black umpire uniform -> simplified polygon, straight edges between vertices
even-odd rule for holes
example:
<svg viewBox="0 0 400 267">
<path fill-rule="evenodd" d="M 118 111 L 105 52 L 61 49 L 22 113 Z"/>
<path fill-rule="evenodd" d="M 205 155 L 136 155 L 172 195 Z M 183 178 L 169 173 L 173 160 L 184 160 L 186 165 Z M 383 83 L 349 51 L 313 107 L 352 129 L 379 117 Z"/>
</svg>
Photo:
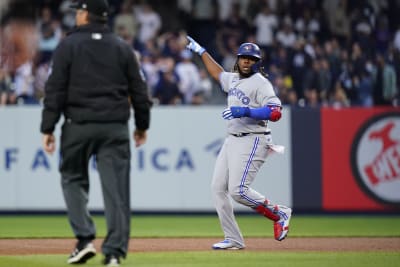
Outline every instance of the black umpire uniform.
<svg viewBox="0 0 400 267">
<path fill-rule="evenodd" d="M 95 156 L 100 176 L 105 208 L 105 213 L 108 231 L 102 246 L 103 255 L 126 257 L 130 233 L 130 169 L 131 157 L 128 121 L 130 117 L 130 107 L 133 106 L 136 130 L 144 132 L 149 128 L 151 102 L 146 84 L 140 70 L 138 61 L 129 45 L 112 33 L 106 23 L 90 21 L 86 25 L 78 26 L 63 39 L 53 54 L 53 63 L 51 73 L 45 87 L 45 95 L 41 126 L 41 132 L 45 135 L 51 135 L 62 113 L 65 119 L 62 127 L 60 172 L 62 177 L 62 187 L 71 226 L 75 235 L 81 244 L 93 240 L 96 234 L 95 227 L 87 207 L 89 187 L 88 166 L 89 158 Z M 107 16 L 107 11 L 100 3 L 104 1 L 79 1 L 80 6 L 74 6 L 78 9 L 87 8 L 88 12 L 96 17 Z"/>
</svg>

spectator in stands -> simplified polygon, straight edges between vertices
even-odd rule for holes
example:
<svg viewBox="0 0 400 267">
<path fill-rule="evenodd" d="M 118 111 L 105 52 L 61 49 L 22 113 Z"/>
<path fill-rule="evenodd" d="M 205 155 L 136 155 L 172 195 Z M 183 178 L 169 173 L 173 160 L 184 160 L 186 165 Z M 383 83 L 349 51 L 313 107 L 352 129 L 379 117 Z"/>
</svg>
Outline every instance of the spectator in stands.
<svg viewBox="0 0 400 267">
<path fill-rule="evenodd" d="M 376 67 L 374 68 L 372 73 L 373 77 L 373 100 L 375 106 L 386 105 L 393 105 L 396 97 L 398 93 L 397 88 L 397 78 L 394 69 L 391 65 L 387 64 L 382 54 L 376 54 Z"/>
<path fill-rule="evenodd" d="M 239 44 L 244 42 L 247 35 L 250 31 L 250 26 L 247 20 L 242 16 L 241 11 L 241 3 L 237 2 L 232 4 L 230 11 L 229 16 L 220 22 L 221 26 L 217 32 L 217 36 L 216 41 L 217 48 L 221 57 L 220 61 L 224 69 L 231 70 L 236 62 L 237 56 L 232 52 L 238 50 Z M 221 4 L 225 1 L 219 1 Z"/>
<path fill-rule="evenodd" d="M 211 100 L 213 88 L 212 79 L 211 81 L 210 77 L 207 72 L 204 68 L 200 68 L 199 71 L 200 80 L 199 87 L 199 91 L 202 92 L 204 103 L 207 103 Z"/>
<path fill-rule="evenodd" d="M 268 68 L 267 74 L 268 72 L 268 78 L 272 84 L 276 86 L 276 79 L 284 75 L 283 74 L 281 70 L 274 64 L 269 64 L 267 70 Z M 264 64 L 264 69 L 266 69 L 265 66 Z"/>
<path fill-rule="evenodd" d="M 311 10 L 311 9 L 307 8 L 303 10 L 303 15 L 299 17 L 295 20 L 294 27 L 297 33 L 307 39 L 317 37 L 321 28 L 318 16 Z"/>
<path fill-rule="evenodd" d="M 161 55 L 165 57 L 171 57 L 177 62 L 181 60 L 181 54 L 182 46 L 180 42 L 180 37 L 179 33 L 176 33 L 168 32 L 158 37 L 158 44 L 160 48 L 161 52 Z"/>
<path fill-rule="evenodd" d="M 139 51 L 139 53 L 144 54 L 149 54 L 153 56 L 160 56 L 161 54 L 160 48 L 157 42 L 157 39 L 148 39 L 144 44 L 140 44 L 136 42 L 134 43 L 137 45 L 134 45 L 135 50 Z"/>
<path fill-rule="evenodd" d="M 38 39 L 34 24 L 26 20 L 12 20 L 7 23 L 3 29 L 0 38 L 2 44 L 0 48 L 1 50 L 2 59 L 0 68 L 2 68 L 10 75 L 12 83 L 12 91 L 9 97 L 9 103 L 12 104 L 18 103 L 23 104 L 33 104 L 37 103 L 35 96 L 33 84 L 33 62 L 38 50 Z"/>
<path fill-rule="evenodd" d="M 340 49 L 338 41 L 335 39 L 330 39 L 325 42 L 323 48 L 324 57 L 326 58 L 329 64 L 329 68 L 331 73 L 332 79 L 331 89 L 332 88 L 333 88 L 335 82 L 338 78 L 341 72 L 341 65 L 342 63 L 340 57 L 341 52 Z"/>
<path fill-rule="evenodd" d="M 256 29 L 256 42 L 260 47 L 264 51 L 266 60 L 270 58 L 271 49 L 274 43 L 274 39 L 275 31 L 279 24 L 278 18 L 277 18 L 276 14 L 272 13 L 268 5 L 269 4 L 265 4 L 259 12 L 254 19 L 253 24 Z"/>
<path fill-rule="evenodd" d="M 35 98 L 40 102 L 42 102 L 44 98 L 44 92 L 45 84 L 48 78 L 50 73 L 51 59 L 50 57 L 42 56 L 41 55 L 39 63 L 37 62 L 33 72 L 34 77 L 34 81 L 33 86 L 34 86 Z"/>
<path fill-rule="evenodd" d="M 216 38 L 218 30 L 216 26 L 219 22 L 219 2 L 216 0 L 192 0 L 192 12 L 190 22 L 188 26 L 188 34 L 197 40 L 204 45 L 205 48 L 212 53 L 215 53 L 217 60 L 221 60 L 220 55 L 217 47 Z"/>
<path fill-rule="evenodd" d="M 370 57 L 374 54 L 375 46 L 375 45 L 373 41 L 373 25 L 371 25 L 371 22 L 369 17 L 362 15 L 364 14 L 357 13 L 357 9 L 354 13 L 354 18 L 352 31 L 351 35 L 353 40 L 351 41 L 356 42 L 360 45 L 362 52 L 369 57 Z"/>
<path fill-rule="evenodd" d="M 332 80 L 332 76 L 330 70 L 330 66 L 328 60 L 324 58 L 320 58 L 322 59 L 319 59 L 320 63 L 320 68 L 319 68 L 317 73 L 318 89 L 319 95 L 322 103 L 326 104 L 327 103 L 328 103 L 329 94 L 331 91 Z"/>
<path fill-rule="evenodd" d="M 305 90 L 307 90 L 311 88 L 315 88 L 318 92 L 319 90 L 319 86 L 318 73 L 321 67 L 320 61 L 319 59 L 315 59 L 313 60 L 312 61 L 312 65 L 310 69 L 307 69 L 307 70 L 303 78 L 303 85 Z"/>
<path fill-rule="evenodd" d="M 168 70 L 160 70 L 160 77 L 154 91 L 154 97 L 159 101 L 155 103 L 162 105 L 180 105 L 183 101 L 183 97 L 179 90 L 177 77 L 172 71 Z"/>
<path fill-rule="evenodd" d="M 40 26 L 42 27 L 41 28 L 39 34 L 39 51 L 41 54 L 46 53 L 50 55 L 52 54 L 61 39 L 61 34 L 62 34 L 61 30 L 56 29 L 54 25 L 54 24 L 49 23 L 45 23 Z"/>
<path fill-rule="evenodd" d="M 295 43 L 297 39 L 297 36 L 293 29 L 292 22 L 292 20 L 287 16 L 284 17 L 281 27 L 277 32 L 276 35 L 276 41 L 277 41 L 279 45 L 283 46 L 285 48 L 289 49 L 293 48 Z"/>
<path fill-rule="evenodd" d="M 300 107 L 298 98 L 295 90 L 291 89 L 289 89 L 287 93 L 287 96 L 284 104 L 289 106 L 292 107 L 297 108 L 295 107 Z"/>
<path fill-rule="evenodd" d="M 196 27 L 198 26 L 203 30 L 207 30 L 207 28 L 206 27 L 210 26 L 210 23 L 214 23 L 218 21 L 219 15 L 219 4 L 217 0 L 193 0 L 192 3 L 192 18 L 195 22 L 197 24 Z M 203 27 L 199 24 L 204 23 Z"/>
<path fill-rule="evenodd" d="M 226 40 L 233 37 L 240 43 L 244 43 L 246 36 L 250 30 L 250 26 L 245 18 L 241 17 L 241 7 L 240 3 L 234 3 L 231 8 L 231 10 L 228 17 L 221 22 L 221 27 L 218 32 L 221 36 L 221 40 Z M 220 1 L 223 2 L 225 1 Z"/>
<path fill-rule="evenodd" d="M 73 2 L 72 0 L 63 0 L 60 5 L 59 7 L 59 11 L 62 17 L 61 20 L 61 25 L 64 31 L 68 32 L 69 31 L 75 26 L 75 15 L 74 10 L 70 8 L 70 7 Z"/>
<path fill-rule="evenodd" d="M 305 51 L 305 40 L 300 38 L 297 41 L 295 45 L 294 50 L 291 54 L 289 68 L 290 66 L 290 74 L 293 79 L 293 87 L 296 91 L 296 93 L 299 98 L 303 98 L 304 94 L 304 86 L 303 82 L 304 78 L 312 63 L 311 57 Z"/>
<path fill-rule="evenodd" d="M 145 2 L 141 5 L 134 9 L 137 20 L 139 25 L 138 40 L 140 44 L 145 44 L 148 40 L 156 38 L 160 31 L 162 26 L 161 16 L 156 12 L 150 4 Z"/>
<path fill-rule="evenodd" d="M 389 44 L 391 40 L 391 33 L 390 31 L 387 17 L 386 17 L 382 15 L 378 17 L 377 26 L 375 30 L 374 31 L 374 37 L 376 45 L 376 50 L 378 53 L 385 54 L 389 48 Z"/>
<path fill-rule="evenodd" d="M 222 57 L 221 64 L 224 68 L 231 71 L 236 63 L 237 57 L 234 51 L 238 51 L 239 43 L 236 36 L 230 36 L 226 38 L 228 39 L 222 39 L 222 35 L 218 35 L 217 44 Z"/>
<path fill-rule="evenodd" d="M 45 6 L 41 8 L 40 12 L 40 16 L 37 20 L 36 27 L 37 25 L 37 31 L 40 33 L 45 26 L 46 24 L 46 27 L 51 28 L 54 34 L 58 40 L 62 37 L 62 31 L 60 23 L 58 19 L 54 16 L 53 12 L 50 7 L 46 6 Z"/>
<path fill-rule="evenodd" d="M 116 28 L 115 29 L 115 34 L 117 35 L 133 48 L 133 46 L 134 40 L 132 35 L 130 34 L 128 29 L 124 25 L 120 25 Z"/>
<path fill-rule="evenodd" d="M 337 39 L 340 44 L 343 45 L 347 44 L 350 38 L 350 20 L 348 12 L 347 0 L 325 0 L 323 6 L 323 13 L 327 19 L 328 25 L 331 32 L 333 38 Z"/>
<path fill-rule="evenodd" d="M 134 46 L 143 56 L 143 69 L 150 87 L 154 89 L 158 81 L 159 64 L 161 55 L 175 58 L 175 62 L 179 62 L 181 46 L 177 32 L 186 31 L 214 54 L 217 61 L 227 69 L 235 63 L 235 56 L 229 51 L 236 51 L 239 43 L 244 42 L 265 43 L 265 69 L 271 71 L 270 76 L 280 75 L 293 81 L 292 89 L 296 91 L 296 95 L 301 101 L 304 96 L 304 85 L 305 73 L 311 69 L 311 63 L 315 58 L 328 61 L 327 68 L 317 72 L 331 82 L 330 89 L 332 95 L 337 81 L 341 82 L 342 88 L 351 104 L 367 106 L 372 95 L 368 89 L 368 80 L 375 80 L 373 69 L 377 70 L 376 62 L 369 63 L 377 52 L 385 56 L 386 65 L 392 65 L 397 83 L 395 89 L 400 88 L 400 20 L 396 11 L 399 6 L 398 1 L 359 1 L 337 0 L 310 1 L 246 0 L 182 0 L 166 2 L 154 1 L 114 0 L 112 6 L 114 20 L 110 20 L 110 24 L 127 43 L 134 42 Z M 30 34 L 25 34 L 24 27 L 12 27 L 5 25 L 5 33 L 0 40 L 11 44 L 6 46 L 2 45 L 3 55 L 25 54 L 24 58 L 33 58 L 35 52 L 39 52 L 38 61 L 46 62 L 60 35 L 71 29 L 75 22 L 75 13 L 68 7 L 73 0 L 45 1 L 34 3 L 36 31 L 30 29 Z M 37 65 L 32 61 L 32 75 L 34 79 L 35 95 L 40 93 L 47 65 Z M 7 65 L 9 75 L 13 78 L 17 68 L 26 63 L 21 57 L 14 58 L 2 56 L 2 66 Z M 206 95 L 197 97 L 197 103 L 216 104 L 225 103 L 224 95 L 214 95 L 220 90 L 213 90 L 210 96 Z M 362 74 L 368 63 L 369 78 Z M 39 32 L 40 42 L 33 44 L 34 38 Z M 167 14 L 167 6 L 178 11 Z M 390 96 L 388 102 L 397 102 Z M 294 30 L 294 26 L 298 27 L 299 35 Z M 10 42 L 4 39 L 9 37 L 14 40 Z M 10 102 L 17 95 L 11 94 Z M 326 96 L 321 95 L 322 101 L 326 101 Z M 396 91 L 395 95 L 400 99 L 400 94 Z M 181 14 L 172 21 L 175 14 Z M 24 5 L 14 9 L 19 11 Z M 135 20 L 138 25 L 135 32 Z M 4 49 L 12 51 L 4 53 Z M 211 81 L 211 86 L 217 85 Z M 318 92 L 323 92 L 317 87 Z"/>
<path fill-rule="evenodd" d="M 178 85 L 179 81 L 179 77 L 177 75 L 174 71 L 174 60 L 171 58 L 165 58 L 161 60 L 160 65 L 159 78 L 157 83 L 154 89 L 154 93 L 153 97 L 157 100 L 156 103 L 163 105 L 177 105 L 182 104 L 183 100 L 183 96 L 180 91 Z"/>
<path fill-rule="evenodd" d="M 200 91 L 200 79 L 199 70 L 197 66 L 192 62 L 192 53 L 188 50 L 181 50 L 181 61 L 177 63 L 175 67 L 175 71 L 178 76 L 179 82 L 178 84 L 180 92 L 183 96 L 183 104 L 192 104 L 193 100 L 193 97 L 196 93 L 197 99 L 201 96 Z"/>
<path fill-rule="evenodd" d="M 392 65 L 395 71 L 397 83 L 397 97 L 395 100 L 395 106 L 400 106 L 400 60 L 400 50 L 395 49 L 393 45 L 391 44 L 390 43 L 386 56 L 388 64 Z"/>
<path fill-rule="evenodd" d="M 32 61 L 28 61 L 18 67 L 13 77 L 13 86 L 14 90 L 13 93 L 15 96 L 17 104 L 37 104 L 39 103 L 36 98 L 36 94 L 34 84 L 33 63 Z"/>
<path fill-rule="evenodd" d="M 342 87 L 340 83 L 341 82 L 336 82 L 335 87 L 330 97 L 330 101 L 329 105 L 335 108 L 339 108 L 350 107 L 350 102 L 347 97 L 346 94 L 345 90 Z"/>
<path fill-rule="evenodd" d="M 38 36 L 34 24 L 28 21 L 22 20 L 14 20 L 7 23 L 3 28 L 0 38 L 1 44 L 0 48 L 1 50 L 0 55 L 2 56 L 1 61 L 1 67 L 5 69 L 12 77 L 19 67 L 28 62 L 32 62 L 37 54 L 38 48 Z"/>
<path fill-rule="evenodd" d="M 399 24 L 396 31 L 394 35 L 393 42 L 394 47 L 399 53 L 400 51 L 400 24 Z"/>
<path fill-rule="evenodd" d="M 54 50 L 55 50 L 63 35 L 63 32 L 61 28 L 60 24 L 58 20 L 54 18 L 52 11 L 49 6 L 44 6 L 41 10 L 40 16 L 37 22 L 37 28 L 39 41 L 38 46 L 38 56 L 47 58 L 51 57 Z M 41 61 L 40 57 L 38 60 Z"/>
<path fill-rule="evenodd" d="M 122 4 L 120 13 L 117 14 L 114 19 L 114 25 L 113 29 L 116 34 L 122 36 L 124 36 L 124 39 L 133 41 L 136 38 L 137 34 L 138 23 L 134 15 L 133 14 L 133 5 L 131 0 L 125 0 Z M 130 44 L 133 45 L 133 43 Z"/>
<path fill-rule="evenodd" d="M 277 47 L 272 54 L 270 62 L 264 62 L 268 65 L 269 64 L 274 65 L 284 74 L 288 74 L 290 70 L 290 57 L 289 53 L 291 52 L 291 49 L 286 48 L 282 46 L 278 45 Z"/>
<path fill-rule="evenodd" d="M 275 77 L 274 82 L 274 89 L 277 96 L 281 99 L 283 105 L 288 103 L 288 93 L 290 89 L 291 88 L 288 88 L 283 76 L 282 75 L 278 75 L 280 76 Z"/>
<path fill-rule="evenodd" d="M 321 106 L 318 91 L 316 88 L 307 88 L 304 93 L 304 97 L 305 103 L 307 107 L 316 108 L 322 107 Z"/>
<path fill-rule="evenodd" d="M 230 16 L 232 9 L 232 7 L 235 3 L 236 5 L 235 0 L 217 0 L 218 6 L 218 12 L 217 17 L 218 21 L 225 21 Z"/>
<path fill-rule="evenodd" d="M 0 106 L 3 106 L 8 104 L 9 102 L 9 98 L 11 91 L 11 79 L 5 69 L 0 68 Z"/>
<path fill-rule="evenodd" d="M 358 42 L 354 42 L 352 46 L 351 55 L 350 54 L 351 59 L 352 69 L 354 75 L 360 76 L 365 69 L 367 60 L 367 56 L 363 52 Z"/>
<path fill-rule="evenodd" d="M 341 84 L 341 85 L 345 92 L 347 97 L 352 105 L 356 105 L 357 102 L 358 104 L 358 92 L 356 89 L 354 82 L 354 67 L 352 63 L 347 57 L 347 52 L 343 52 L 342 54 L 343 56 L 342 60 L 343 60 L 342 70 L 339 76 L 338 80 Z"/>
<path fill-rule="evenodd" d="M 36 20 L 37 31 L 38 30 L 39 32 L 43 24 L 51 24 L 54 22 L 53 18 L 53 14 L 51 8 L 48 6 L 44 6 L 40 8 L 40 12 L 39 16 Z"/>
<path fill-rule="evenodd" d="M 188 24 L 191 19 L 192 7 L 192 0 L 177 0 L 178 17 L 181 28 L 182 29 L 188 29 Z"/>
<path fill-rule="evenodd" d="M 142 69 L 146 78 L 146 82 L 150 90 L 150 95 L 154 95 L 154 89 L 158 81 L 159 77 L 159 72 L 160 70 L 158 65 L 156 62 L 156 57 L 151 54 L 146 52 L 141 54 L 141 63 Z"/>
<path fill-rule="evenodd" d="M 356 104 L 361 106 L 364 107 L 369 107 L 373 106 L 372 91 L 373 93 L 373 81 L 371 75 L 371 73 L 366 69 L 364 69 L 362 73 L 354 79 L 355 87 L 358 93 L 357 92 L 358 97 L 358 101 Z"/>
</svg>

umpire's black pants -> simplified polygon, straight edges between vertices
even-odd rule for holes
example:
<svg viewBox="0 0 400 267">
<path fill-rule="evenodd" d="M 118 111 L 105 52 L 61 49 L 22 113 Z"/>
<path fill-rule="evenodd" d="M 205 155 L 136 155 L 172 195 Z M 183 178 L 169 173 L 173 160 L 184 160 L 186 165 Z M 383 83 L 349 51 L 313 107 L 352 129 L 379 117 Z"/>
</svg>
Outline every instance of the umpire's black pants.
<svg viewBox="0 0 400 267">
<path fill-rule="evenodd" d="M 126 122 L 116 123 L 74 123 L 67 119 L 62 127 L 61 146 L 61 161 L 60 170 L 62 178 L 62 187 L 67 209 L 70 224 L 75 235 L 78 239 L 86 238 L 91 239 L 95 237 L 96 233 L 95 226 L 87 208 L 89 188 L 88 166 L 90 157 L 95 155 L 101 182 L 107 226 L 107 235 L 102 246 L 103 255 L 112 254 L 125 257 L 127 252 L 130 232 L 130 162 L 131 156 L 129 130 Z"/>
</svg>

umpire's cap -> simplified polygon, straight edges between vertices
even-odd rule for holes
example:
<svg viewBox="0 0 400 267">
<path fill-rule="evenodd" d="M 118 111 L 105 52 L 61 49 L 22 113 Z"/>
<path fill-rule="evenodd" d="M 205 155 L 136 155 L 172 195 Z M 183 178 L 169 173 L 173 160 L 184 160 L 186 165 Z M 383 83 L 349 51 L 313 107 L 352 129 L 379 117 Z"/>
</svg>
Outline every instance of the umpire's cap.
<svg viewBox="0 0 400 267">
<path fill-rule="evenodd" d="M 86 10 L 91 14 L 101 17 L 108 17 L 109 7 L 107 0 L 77 0 L 76 2 L 71 4 L 69 8 L 77 9 L 81 9 Z"/>
<path fill-rule="evenodd" d="M 250 56 L 255 58 L 259 60 L 261 59 L 261 53 L 260 49 L 257 44 L 251 43 L 244 43 L 240 45 L 240 46 L 237 53 L 237 56 Z"/>
</svg>

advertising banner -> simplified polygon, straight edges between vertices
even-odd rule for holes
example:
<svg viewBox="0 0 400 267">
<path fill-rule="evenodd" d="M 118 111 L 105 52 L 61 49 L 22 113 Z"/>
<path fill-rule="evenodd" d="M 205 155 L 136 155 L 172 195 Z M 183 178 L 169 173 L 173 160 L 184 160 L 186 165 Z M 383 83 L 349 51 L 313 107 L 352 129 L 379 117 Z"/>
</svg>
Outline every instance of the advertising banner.
<svg viewBox="0 0 400 267">
<path fill-rule="evenodd" d="M 331 211 L 379 211 L 396 209 L 400 208 L 400 110 L 393 108 L 377 108 L 371 109 L 357 108 L 339 110 L 333 109 L 321 109 L 322 153 L 322 183 L 323 209 Z"/>
<path fill-rule="evenodd" d="M 222 119 L 221 112 L 225 108 L 221 106 L 205 107 L 155 107 L 152 111 L 151 127 L 148 133 L 148 142 L 137 150 L 132 143 L 131 194 L 131 206 L 133 211 L 207 211 L 214 211 L 210 186 L 216 157 L 226 135 L 225 121 Z M 58 170 L 59 154 L 47 155 L 42 149 L 39 128 L 42 109 L 38 106 L 30 106 L 0 108 L 1 129 L 0 134 L 0 211 L 55 211 L 66 210 L 61 190 L 60 177 Z M 253 185 L 255 189 L 274 201 L 291 206 L 291 151 L 289 143 L 290 113 L 284 111 L 284 117 L 277 123 L 271 123 L 274 142 L 287 148 L 284 155 L 272 155 L 261 169 Z M 94 160 L 89 165 L 90 181 L 89 208 L 101 211 L 103 204 L 100 183 Z M 57 125 L 55 135 L 57 140 L 56 144 L 59 149 L 60 130 L 62 122 Z M 237 210 L 250 211 L 247 207 L 236 205 Z M 131 119 L 130 124 L 132 132 L 134 123 Z"/>
</svg>

